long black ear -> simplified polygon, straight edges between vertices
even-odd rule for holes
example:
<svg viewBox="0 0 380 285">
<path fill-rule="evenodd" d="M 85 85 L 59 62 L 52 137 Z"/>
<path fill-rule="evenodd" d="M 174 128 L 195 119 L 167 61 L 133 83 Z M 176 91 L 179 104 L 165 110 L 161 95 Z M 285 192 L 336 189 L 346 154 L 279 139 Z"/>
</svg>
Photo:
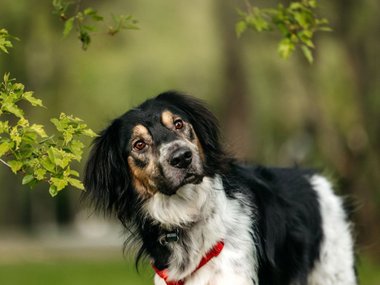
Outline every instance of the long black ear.
<svg viewBox="0 0 380 285">
<path fill-rule="evenodd" d="M 225 156 L 220 144 L 219 125 L 215 116 L 205 107 L 205 103 L 196 98 L 173 91 L 168 91 L 157 96 L 157 100 L 165 102 L 179 109 L 185 113 L 189 119 L 198 137 L 206 155 L 207 164 L 214 172 L 222 166 Z"/>
<path fill-rule="evenodd" d="M 86 191 L 83 198 L 88 198 L 94 205 L 96 209 L 108 213 L 119 212 L 126 194 L 129 184 L 128 166 L 123 158 L 122 147 L 120 141 L 121 121 L 117 119 L 106 129 L 102 131 L 101 135 L 95 139 L 93 145 L 85 170 L 84 184 Z"/>
</svg>

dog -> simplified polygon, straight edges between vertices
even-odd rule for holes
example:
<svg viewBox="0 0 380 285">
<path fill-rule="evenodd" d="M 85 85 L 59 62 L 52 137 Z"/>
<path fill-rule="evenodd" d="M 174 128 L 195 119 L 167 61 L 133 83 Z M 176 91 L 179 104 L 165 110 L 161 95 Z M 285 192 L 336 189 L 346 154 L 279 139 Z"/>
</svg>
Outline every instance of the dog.
<svg viewBox="0 0 380 285">
<path fill-rule="evenodd" d="M 130 233 L 130 243 L 138 247 L 136 264 L 143 258 L 149 258 L 155 271 L 154 281 L 155 285 L 357 285 L 354 260 L 354 244 L 351 232 L 352 227 L 343 208 L 343 200 L 334 194 L 330 182 L 317 171 L 297 168 L 273 168 L 243 164 L 226 154 L 220 142 L 218 124 L 215 117 L 200 100 L 174 91 L 168 91 L 146 101 L 113 121 L 95 140 L 85 170 L 85 196 L 91 200 L 96 209 L 116 216 Z"/>
</svg>

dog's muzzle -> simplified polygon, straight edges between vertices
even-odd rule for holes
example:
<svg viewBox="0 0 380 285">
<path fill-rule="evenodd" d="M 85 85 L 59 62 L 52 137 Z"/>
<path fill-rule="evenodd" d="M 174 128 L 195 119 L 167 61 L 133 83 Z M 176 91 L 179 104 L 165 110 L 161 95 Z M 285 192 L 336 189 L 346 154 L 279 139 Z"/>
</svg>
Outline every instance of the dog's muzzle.
<svg viewBox="0 0 380 285">
<path fill-rule="evenodd" d="M 170 195 L 175 194 L 179 188 L 187 184 L 199 184 L 203 178 L 203 166 L 196 146 L 188 142 L 181 140 L 177 140 L 163 145 L 160 149 L 160 158 L 159 160 L 163 175 L 163 184 L 158 190 L 163 193 Z"/>
</svg>

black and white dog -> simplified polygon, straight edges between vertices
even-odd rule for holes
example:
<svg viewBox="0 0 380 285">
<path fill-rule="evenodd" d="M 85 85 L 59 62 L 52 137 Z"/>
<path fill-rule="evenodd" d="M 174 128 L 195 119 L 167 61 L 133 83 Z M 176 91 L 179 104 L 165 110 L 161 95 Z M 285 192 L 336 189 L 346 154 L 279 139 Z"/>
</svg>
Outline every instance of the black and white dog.
<svg viewBox="0 0 380 285">
<path fill-rule="evenodd" d="M 97 208 L 116 215 L 123 225 L 133 233 L 134 243 L 138 245 L 137 263 L 141 257 L 149 257 L 156 272 L 154 280 L 156 285 L 175 284 L 200 285 L 357 285 L 354 266 L 353 242 L 350 230 L 350 224 L 342 207 L 342 200 L 333 193 L 332 186 L 323 176 L 311 170 L 270 168 L 244 165 L 227 156 L 220 145 L 217 121 L 211 112 L 197 99 L 174 92 L 166 92 L 129 111 L 112 122 L 95 141 L 86 169 L 85 178 L 86 194 L 93 202 Z"/>
</svg>

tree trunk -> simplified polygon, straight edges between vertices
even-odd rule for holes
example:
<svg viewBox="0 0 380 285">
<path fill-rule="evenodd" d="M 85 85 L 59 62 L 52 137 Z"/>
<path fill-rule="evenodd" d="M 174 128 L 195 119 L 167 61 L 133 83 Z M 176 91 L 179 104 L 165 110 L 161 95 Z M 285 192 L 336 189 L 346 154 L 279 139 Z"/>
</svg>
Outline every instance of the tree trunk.
<svg viewBox="0 0 380 285">
<path fill-rule="evenodd" d="M 348 190 L 357 200 L 357 209 L 354 214 L 357 226 L 358 238 L 361 247 L 374 257 L 380 260 L 380 243 L 378 239 L 380 232 L 379 224 L 380 216 L 379 204 L 380 164 L 380 118 L 379 109 L 373 106 L 379 106 L 380 100 L 376 98 L 375 90 L 379 90 L 379 83 L 380 73 L 378 68 L 380 63 L 380 39 L 373 35 L 378 35 L 380 31 L 380 24 L 371 10 L 376 11 L 380 9 L 380 5 L 367 2 L 364 8 L 363 3 L 351 0 L 337 0 L 335 9 L 339 12 L 340 17 L 337 24 L 337 34 L 347 50 L 347 60 L 353 72 L 357 108 L 361 121 L 361 126 L 368 138 L 366 151 L 362 153 L 356 153 L 346 147 L 346 164 L 350 166 L 345 174 Z M 363 8 L 366 13 L 368 18 L 365 25 L 357 26 L 354 19 L 363 16 Z M 368 16 L 372 14 L 372 18 Z"/>
<path fill-rule="evenodd" d="M 234 27 L 237 19 L 236 14 L 236 10 L 237 4 L 233 1 L 219 1 L 216 3 L 218 10 L 218 19 L 220 34 L 222 38 L 222 42 L 224 70 L 222 71 L 224 76 L 221 98 L 222 106 L 222 124 L 223 132 L 226 136 L 226 140 L 229 151 L 238 158 L 243 158 L 252 157 L 253 148 L 252 133 L 250 129 L 249 116 L 249 111 L 252 107 L 251 103 L 249 99 L 246 73 L 244 67 L 244 61 L 242 57 L 241 42 L 237 39 Z"/>
</svg>

